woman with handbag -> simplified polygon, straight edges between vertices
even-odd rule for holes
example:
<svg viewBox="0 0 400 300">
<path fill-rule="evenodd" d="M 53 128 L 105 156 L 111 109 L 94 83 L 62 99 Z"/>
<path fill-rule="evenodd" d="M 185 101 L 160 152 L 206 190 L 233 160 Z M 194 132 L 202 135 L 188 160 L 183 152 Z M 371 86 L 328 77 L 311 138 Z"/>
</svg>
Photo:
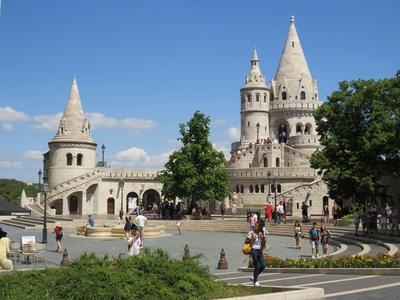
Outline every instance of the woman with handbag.
<svg viewBox="0 0 400 300">
<path fill-rule="evenodd" d="M 251 254 L 254 266 L 254 270 L 253 275 L 250 279 L 255 287 L 260 285 L 257 280 L 259 275 L 265 268 L 265 261 L 264 257 L 263 252 L 266 242 L 265 236 L 262 229 L 257 222 L 254 229 L 248 233 L 247 238 L 250 239 L 251 245 Z"/>
</svg>

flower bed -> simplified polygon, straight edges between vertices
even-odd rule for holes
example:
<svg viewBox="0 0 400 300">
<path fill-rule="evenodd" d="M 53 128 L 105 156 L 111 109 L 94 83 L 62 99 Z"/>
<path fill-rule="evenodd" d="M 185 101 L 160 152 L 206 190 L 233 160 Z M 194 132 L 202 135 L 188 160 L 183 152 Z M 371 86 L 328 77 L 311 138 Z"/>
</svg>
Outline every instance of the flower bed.
<svg viewBox="0 0 400 300">
<path fill-rule="evenodd" d="M 327 257 L 316 259 L 309 258 L 299 259 L 282 259 L 266 255 L 265 258 L 267 267 L 272 268 L 400 268 L 400 254 L 395 254 L 393 257 L 383 253 L 380 253 L 375 256 L 370 256 L 366 255 L 353 257 L 349 256 L 341 257 Z M 249 263 L 249 268 L 253 267 L 251 260 Z"/>
</svg>

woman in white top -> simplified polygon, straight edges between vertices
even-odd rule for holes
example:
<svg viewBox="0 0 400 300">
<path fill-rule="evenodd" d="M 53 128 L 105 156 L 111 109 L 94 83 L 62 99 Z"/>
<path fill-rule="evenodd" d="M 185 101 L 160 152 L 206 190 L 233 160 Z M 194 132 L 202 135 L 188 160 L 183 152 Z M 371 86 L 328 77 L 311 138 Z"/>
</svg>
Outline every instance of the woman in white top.
<svg viewBox="0 0 400 300">
<path fill-rule="evenodd" d="M 133 256 L 138 255 L 143 248 L 142 242 L 140 237 L 140 233 L 139 230 L 135 230 L 131 232 L 131 236 L 128 241 L 128 254 L 129 256 Z"/>
<path fill-rule="evenodd" d="M 266 243 L 264 234 L 258 222 L 255 226 L 254 230 L 250 231 L 246 237 L 250 239 L 252 248 L 251 254 L 254 266 L 254 270 L 253 277 L 249 278 L 253 281 L 254 286 L 258 286 L 260 285 L 257 280 L 259 275 L 265 268 L 265 261 L 263 253 L 263 248 L 265 247 L 265 243 Z"/>
</svg>

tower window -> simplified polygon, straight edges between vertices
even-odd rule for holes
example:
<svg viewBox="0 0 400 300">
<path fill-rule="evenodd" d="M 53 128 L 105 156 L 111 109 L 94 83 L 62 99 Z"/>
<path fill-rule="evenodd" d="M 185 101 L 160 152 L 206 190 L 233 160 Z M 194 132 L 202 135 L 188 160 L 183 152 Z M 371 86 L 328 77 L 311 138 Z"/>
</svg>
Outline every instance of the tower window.
<svg viewBox="0 0 400 300">
<path fill-rule="evenodd" d="M 82 154 L 78 154 L 77 157 L 77 165 L 80 166 L 82 165 L 83 155 Z"/>
<path fill-rule="evenodd" d="M 286 92 L 282 92 L 282 100 L 287 100 L 287 93 Z"/>
<path fill-rule="evenodd" d="M 248 102 L 251 102 L 251 95 L 249 95 L 251 94 L 247 95 Z"/>
<path fill-rule="evenodd" d="M 306 93 L 303 91 L 301 91 L 300 95 L 300 99 L 303 100 L 307 99 L 306 98 Z"/>
<path fill-rule="evenodd" d="M 256 102 L 259 102 L 260 98 L 260 97 L 257 93 L 256 98 Z"/>
<path fill-rule="evenodd" d="M 319 99 L 318 98 L 316 93 L 315 96 L 315 100 Z"/>
<path fill-rule="evenodd" d="M 244 187 L 242 184 L 240 187 L 240 192 L 243 193 L 244 193 Z"/>
<path fill-rule="evenodd" d="M 294 48 L 295 42 L 292 41 L 292 48 Z"/>
<path fill-rule="evenodd" d="M 239 185 L 236 185 L 236 193 L 239 193 Z"/>
<path fill-rule="evenodd" d="M 265 192 L 264 185 L 262 185 L 260 186 L 261 190 L 261 193 L 264 193 Z"/>
<path fill-rule="evenodd" d="M 250 185 L 249 188 L 249 192 L 251 193 L 255 192 L 253 190 L 253 185 Z"/>
<path fill-rule="evenodd" d="M 280 160 L 277 156 L 276 161 L 276 167 L 280 167 Z"/>
<path fill-rule="evenodd" d="M 259 185 L 255 185 L 255 193 L 259 193 Z"/>
<path fill-rule="evenodd" d="M 263 159 L 263 161 L 264 167 L 268 167 L 268 160 L 265 156 Z"/>
<path fill-rule="evenodd" d="M 248 127 L 250 127 L 250 121 L 248 121 Z"/>
<path fill-rule="evenodd" d="M 66 155 L 67 161 L 67 166 L 71 166 L 72 164 L 73 157 L 71 153 L 69 153 Z"/>
</svg>

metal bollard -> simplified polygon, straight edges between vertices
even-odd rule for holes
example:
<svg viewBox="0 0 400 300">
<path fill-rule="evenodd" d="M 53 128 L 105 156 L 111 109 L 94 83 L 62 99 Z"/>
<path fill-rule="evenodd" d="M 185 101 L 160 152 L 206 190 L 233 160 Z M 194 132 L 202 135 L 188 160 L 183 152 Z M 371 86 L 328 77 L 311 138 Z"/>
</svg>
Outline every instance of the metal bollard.
<svg viewBox="0 0 400 300">
<path fill-rule="evenodd" d="M 225 253 L 224 249 L 222 247 L 220 254 L 220 258 L 218 262 L 218 266 L 217 269 L 224 270 L 228 269 L 228 264 L 226 260 Z"/>
</svg>

